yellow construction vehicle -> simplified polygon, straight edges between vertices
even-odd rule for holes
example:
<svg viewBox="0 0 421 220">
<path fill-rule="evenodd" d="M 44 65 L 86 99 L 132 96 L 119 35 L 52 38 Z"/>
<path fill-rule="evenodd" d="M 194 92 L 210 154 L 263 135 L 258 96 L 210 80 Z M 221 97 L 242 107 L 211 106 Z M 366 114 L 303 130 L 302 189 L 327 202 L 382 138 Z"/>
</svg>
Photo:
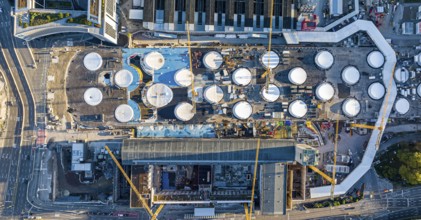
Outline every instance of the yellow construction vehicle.
<svg viewBox="0 0 421 220">
<path fill-rule="evenodd" d="M 160 212 L 161 212 L 164 206 L 164 204 L 161 204 L 154 213 L 153 213 L 151 209 L 136 187 L 133 183 L 130 178 L 126 173 L 123 168 L 118 161 L 111 150 L 110 150 L 108 146 L 105 146 L 105 148 L 112 159 L 125 178 L 127 182 L 128 182 L 132 190 L 134 191 L 138 198 L 141 202 L 143 206 L 151 217 L 151 220 L 155 220 Z"/>
</svg>

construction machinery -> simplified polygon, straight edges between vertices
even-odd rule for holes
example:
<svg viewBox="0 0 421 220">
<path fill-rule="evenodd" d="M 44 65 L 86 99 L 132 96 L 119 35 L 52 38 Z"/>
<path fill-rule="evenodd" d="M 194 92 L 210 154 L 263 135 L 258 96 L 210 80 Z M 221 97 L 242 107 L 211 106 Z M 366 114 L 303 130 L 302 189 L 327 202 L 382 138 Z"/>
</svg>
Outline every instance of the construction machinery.
<svg viewBox="0 0 421 220">
<path fill-rule="evenodd" d="M 334 195 L 334 191 L 336 182 L 335 183 L 336 175 L 336 171 L 337 153 L 338 140 L 339 124 L 339 113 L 338 111 L 337 122 L 336 120 L 335 137 L 334 141 L 333 164 L 332 177 L 333 181 L 331 183 L 331 197 L 333 200 Z"/>
<path fill-rule="evenodd" d="M 188 53 L 189 59 L 189 69 L 192 75 L 191 80 L 191 88 L 192 100 L 191 98 L 192 104 L 192 113 L 196 113 L 196 104 L 195 97 L 199 96 L 198 95 L 195 89 L 194 82 L 194 78 L 192 60 L 191 46 L 190 33 L 189 23 L 188 21 L 186 22 L 187 36 Z"/>
<path fill-rule="evenodd" d="M 248 209 L 247 204 L 244 204 L 246 220 L 251 220 L 253 208 L 254 201 L 254 197 L 256 184 L 256 178 L 258 166 L 259 153 L 260 149 L 260 143 L 261 143 L 260 139 L 261 138 L 257 139 L 257 143 L 255 159 L 253 176 L 252 189 L 251 197 L 250 206 Z"/>
<path fill-rule="evenodd" d="M 378 130 L 382 130 L 382 127 L 381 126 L 377 127 L 372 125 L 362 124 L 356 124 L 352 123 L 354 124 L 350 124 L 350 127 L 361 128 L 369 129 L 373 130 L 378 129 Z"/>
<path fill-rule="evenodd" d="M 128 182 L 131 188 L 135 193 L 145 209 L 146 209 L 147 213 L 151 216 L 151 220 L 153 220 L 157 219 L 158 214 L 161 212 L 164 206 L 164 204 L 161 204 L 154 213 L 151 209 L 148 204 L 142 196 L 136 187 L 133 183 L 130 178 L 126 173 L 123 168 L 118 161 L 113 153 L 109 148 L 108 146 L 105 146 L 105 148 L 112 159 L 125 178 L 127 182 Z"/>
<path fill-rule="evenodd" d="M 265 78 L 266 76 L 266 86 L 268 86 L 269 81 L 272 70 L 269 66 L 270 62 L 270 56 L 272 40 L 272 27 L 274 6 L 274 0 L 271 0 L 270 11 L 270 19 L 269 30 L 269 34 L 268 39 L 269 37 L 268 48 L 268 55 L 269 53 L 268 60 L 268 68 L 265 73 L 262 74 L 261 78 Z"/>
<path fill-rule="evenodd" d="M 334 179 L 333 179 L 322 171 L 315 166 L 309 165 L 308 167 L 321 176 L 326 180 L 331 183 L 335 182 Z"/>
<path fill-rule="evenodd" d="M 363 124 L 354 124 L 356 123 L 349 125 L 352 127 L 362 128 L 374 130 L 379 130 L 381 133 L 384 129 L 384 127 L 380 126 L 375 126 Z M 386 100 L 387 101 L 390 95 L 391 88 L 393 80 L 393 77 L 391 77 L 388 83 L 388 87 L 384 100 Z M 382 114 L 378 117 L 381 117 L 381 123 L 379 124 L 383 125 L 385 118 L 386 111 L 387 109 L 387 105 L 384 105 L 382 110 Z M 381 141 L 382 135 L 378 135 L 378 138 L 376 142 L 376 150 L 377 150 L 379 146 Z M 392 70 L 392 73 L 396 72 L 395 71 L 396 63 Z"/>
<path fill-rule="evenodd" d="M 331 194 L 332 200 L 334 196 L 334 192 L 336 181 L 335 182 L 336 176 L 336 172 L 337 152 L 338 140 L 339 124 L 339 113 L 336 121 L 335 134 L 334 145 L 333 158 L 333 162 L 332 177 L 329 176 L 315 166 L 307 166 L 326 180 L 331 183 Z"/>
<path fill-rule="evenodd" d="M 385 101 L 383 102 L 387 103 L 388 100 L 390 95 L 391 87 L 393 85 L 393 81 L 394 77 L 393 76 L 391 77 L 390 78 L 388 83 L 386 95 L 384 99 Z M 385 118 L 385 117 L 387 110 L 387 104 L 384 104 L 383 111 L 380 117 L 381 117 L 381 123 L 379 124 L 383 125 Z M 378 135 L 378 138 L 376 142 L 376 150 L 378 150 L 381 141 L 382 135 Z M 396 63 L 395 64 L 392 70 L 392 75 L 395 73 Z M 380 133 L 385 129 L 383 128 L 381 128 L 380 131 Z"/>
</svg>

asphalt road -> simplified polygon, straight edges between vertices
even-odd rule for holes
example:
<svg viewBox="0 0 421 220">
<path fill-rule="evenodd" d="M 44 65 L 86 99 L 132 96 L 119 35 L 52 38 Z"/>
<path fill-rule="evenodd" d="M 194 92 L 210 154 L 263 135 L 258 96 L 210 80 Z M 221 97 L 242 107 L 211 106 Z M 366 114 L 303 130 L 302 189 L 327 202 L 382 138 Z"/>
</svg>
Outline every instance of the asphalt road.
<svg viewBox="0 0 421 220">
<path fill-rule="evenodd" d="M 4 206 L 9 206 L 11 203 L 8 201 L 6 205 L 6 197 L 11 195 L 12 191 L 7 190 L 9 175 L 11 170 L 16 168 L 16 163 L 13 159 L 16 153 L 13 147 L 16 142 L 15 136 L 17 129 L 19 126 L 17 115 L 18 115 L 18 110 L 17 105 L 13 105 L 8 107 L 6 126 L 5 131 L 2 136 L 1 152 L 0 175 L 0 203 Z M 3 68 L 0 68 L 6 82 L 6 87 L 9 99 L 10 102 L 16 103 L 16 98 L 12 88 L 6 77 L 5 72 Z M 19 143 L 20 139 L 16 141 Z M 0 61 L 1 64 L 1 58 Z"/>
<path fill-rule="evenodd" d="M 5 71 L 6 76 L 9 82 L 13 93 L 16 98 L 17 117 L 16 124 L 14 131 L 14 138 L 10 154 L 11 156 L 10 168 L 8 170 L 7 181 L 7 192 L 4 197 L 5 202 L 2 216 L 8 216 L 12 218 L 25 210 L 26 203 L 26 180 L 32 172 L 30 160 L 26 160 L 27 156 L 31 154 L 31 148 L 34 142 L 35 116 L 35 107 L 31 91 L 26 81 L 24 73 L 20 65 L 21 65 L 15 50 L 16 46 L 15 39 L 12 34 L 12 22 L 10 14 L 10 6 L 8 1 L 4 0 L 0 0 L 0 6 L 4 10 L 0 15 L 0 23 L 2 27 L 0 35 L 0 41 L 2 52 L 0 59 L 0 65 Z"/>
</svg>

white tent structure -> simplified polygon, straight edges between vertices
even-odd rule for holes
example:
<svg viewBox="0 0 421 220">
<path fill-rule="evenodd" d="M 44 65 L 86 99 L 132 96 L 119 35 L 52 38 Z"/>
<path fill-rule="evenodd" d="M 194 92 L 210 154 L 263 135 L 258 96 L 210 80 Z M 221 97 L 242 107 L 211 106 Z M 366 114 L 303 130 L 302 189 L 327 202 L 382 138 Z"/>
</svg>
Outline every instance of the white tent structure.
<svg viewBox="0 0 421 220">
<path fill-rule="evenodd" d="M 163 55 L 159 52 L 157 51 L 154 51 L 150 52 L 144 56 L 143 61 L 144 66 L 149 70 L 157 70 L 161 69 L 164 65 L 165 63 L 165 59 Z"/>
<path fill-rule="evenodd" d="M 405 115 L 409 110 L 410 108 L 410 104 L 408 100 L 404 98 L 399 98 L 396 102 L 394 107 L 395 111 L 401 115 Z"/>
<path fill-rule="evenodd" d="M 211 104 L 217 104 L 222 100 L 224 96 L 224 92 L 223 92 L 222 88 L 216 85 L 213 85 L 208 87 L 204 90 L 204 94 L 203 94 L 206 101 L 207 101 Z"/>
<path fill-rule="evenodd" d="M 249 118 L 251 116 L 252 112 L 252 108 L 251 104 L 245 101 L 238 101 L 233 107 L 233 115 L 238 119 L 244 120 Z"/>
<path fill-rule="evenodd" d="M 279 55 L 273 51 L 270 51 L 270 53 L 268 52 L 266 52 L 262 55 L 260 60 L 262 64 L 265 69 L 273 69 L 277 67 L 279 65 L 280 59 Z"/>
<path fill-rule="evenodd" d="M 278 87 L 274 84 L 270 84 L 267 86 L 265 86 L 262 88 L 260 93 L 262 98 L 266 101 L 269 102 L 274 102 L 279 99 L 280 95 L 280 91 Z"/>
<path fill-rule="evenodd" d="M 84 67 L 90 71 L 97 71 L 102 66 L 103 62 L 101 55 L 95 52 L 90 52 L 92 53 L 87 54 L 84 58 L 83 64 L 84 62 Z"/>
<path fill-rule="evenodd" d="M 327 82 L 324 82 L 320 84 L 316 87 L 316 97 L 320 100 L 324 102 L 328 101 L 332 99 L 335 93 L 335 91 L 333 85 Z"/>
<path fill-rule="evenodd" d="M 129 70 L 123 69 L 119 71 L 114 75 L 114 82 L 118 87 L 123 88 L 129 87 L 133 81 L 133 77 L 132 73 Z"/>
<path fill-rule="evenodd" d="M 382 67 L 385 61 L 385 59 L 383 55 L 380 51 L 373 51 L 369 53 L 367 57 L 367 61 L 368 63 L 371 67 L 376 69 Z"/>
<path fill-rule="evenodd" d="M 300 100 L 296 100 L 289 104 L 288 110 L 291 115 L 296 118 L 300 118 L 304 117 L 307 113 L 308 109 L 307 106 L 304 101 Z"/>
<path fill-rule="evenodd" d="M 252 79 L 252 75 L 250 71 L 246 68 L 239 68 L 235 70 L 232 75 L 232 79 L 235 84 L 239 86 L 246 86 L 250 84 Z"/>
<path fill-rule="evenodd" d="M 307 74 L 305 70 L 303 68 L 299 67 L 295 67 L 289 71 L 288 78 L 291 83 L 295 85 L 300 85 L 304 84 L 307 78 Z"/>
<path fill-rule="evenodd" d="M 148 88 L 147 88 L 146 92 L 146 96 L 142 96 L 142 97 L 146 97 L 146 100 L 143 100 L 145 103 L 151 105 L 152 107 L 159 108 L 163 107 L 167 105 L 172 101 L 173 97 L 173 91 L 167 85 L 160 83 L 156 83 L 158 84 L 154 84 Z"/>
<path fill-rule="evenodd" d="M 87 89 L 84 93 L 84 100 L 88 105 L 95 106 L 101 103 L 101 102 L 103 98 L 102 92 L 97 88 L 92 88 L 94 87 Z"/>
<path fill-rule="evenodd" d="M 126 104 L 120 104 L 115 110 L 115 117 L 117 120 L 118 121 L 122 123 L 126 123 L 132 120 L 133 120 L 134 116 L 134 111 L 130 105 Z"/>
<path fill-rule="evenodd" d="M 190 70 L 184 68 L 177 71 L 174 76 L 174 80 L 178 86 L 185 87 L 187 87 L 191 85 L 192 84 L 193 74 Z"/>
<path fill-rule="evenodd" d="M 214 70 L 219 69 L 223 62 L 223 58 L 221 54 L 215 51 L 211 51 L 207 53 L 203 56 L 203 63 L 207 69 Z"/>
<path fill-rule="evenodd" d="M 386 91 L 384 85 L 379 82 L 374 82 L 376 83 L 372 83 L 368 88 L 368 94 L 370 97 L 371 98 L 375 100 L 378 100 L 384 97 Z"/>
<path fill-rule="evenodd" d="M 360 113 L 361 109 L 361 105 L 360 105 L 359 101 L 354 98 L 348 98 L 343 102 L 342 106 L 342 110 L 345 116 L 349 117 L 351 118 L 356 116 Z"/>
<path fill-rule="evenodd" d="M 358 69 L 356 67 L 352 66 L 348 66 L 344 68 L 342 72 L 342 80 L 349 86 L 355 85 L 360 79 L 360 73 Z"/>
<path fill-rule="evenodd" d="M 334 62 L 334 58 L 332 54 L 328 51 L 324 50 L 319 52 L 318 52 L 315 57 L 315 62 L 318 67 L 325 70 L 325 69 L 329 69 L 332 66 Z"/>
<path fill-rule="evenodd" d="M 182 121 L 187 121 L 191 120 L 194 116 L 193 105 L 189 103 L 186 102 L 182 102 L 178 104 L 177 105 L 174 110 L 174 115 L 175 113 L 176 118 Z"/>
<path fill-rule="evenodd" d="M 408 68 L 402 67 L 398 67 L 400 68 L 396 68 L 394 73 L 394 77 L 397 83 L 404 83 L 408 81 L 409 77 L 410 77 L 409 72 L 407 69 Z"/>
</svg>

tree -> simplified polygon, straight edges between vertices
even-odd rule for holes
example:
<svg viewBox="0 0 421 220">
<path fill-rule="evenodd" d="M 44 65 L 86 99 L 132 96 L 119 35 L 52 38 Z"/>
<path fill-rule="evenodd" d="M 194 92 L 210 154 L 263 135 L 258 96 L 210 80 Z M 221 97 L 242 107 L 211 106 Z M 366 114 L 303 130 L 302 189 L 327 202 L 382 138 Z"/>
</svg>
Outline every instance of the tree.
<svg viewBox="0 0 421 220">
<path fill-rule="evenodd" d="M 333 204 L 335 206 L 340 206 L 342 204 L 338 201 L 334 201 Z"/>
<path fill-rule="evenodd" d="M 62 19 L 64 18 L 64 16 L 62 12 L 61 11 L 58 15 L 59 18 Z"/>
<path fill-rule="evenodd" d="M 24 23 L 23 26 L 23 28 L 27 28 L 28 27 L 28 23 Z"/>
<path fill-rule="evenodd" d="M 399 173 L 402 178 L 406 180 L 409 184 L 414 185 L 416 185 L 421 184 L 421 152 L 412 152 L 408 150 L 399 150 L 397 154 L 397 156 L 402 164 L 399 169 Z"/>
<path fill-rule="evenodd" d="M 46 18 L 48 21 L 51 21 L 51 19 L 50 15 L 47 15 Z"/>
<path fill-rule="evenodd" d="M 70 18 L 66 21 L 69 23 L 73 23 L 73 18 Z"/>
<path fill-rule="evenodd" d="M 69 17 L 71 15 L 69 13 L 65 13 L 65 17 Z"/>
<path fill-rule="evenodd" d="M 314 208 L 321 208 L 324 206 L 320 203 L 315 203 L 314 206 Z"/>
</svg>

